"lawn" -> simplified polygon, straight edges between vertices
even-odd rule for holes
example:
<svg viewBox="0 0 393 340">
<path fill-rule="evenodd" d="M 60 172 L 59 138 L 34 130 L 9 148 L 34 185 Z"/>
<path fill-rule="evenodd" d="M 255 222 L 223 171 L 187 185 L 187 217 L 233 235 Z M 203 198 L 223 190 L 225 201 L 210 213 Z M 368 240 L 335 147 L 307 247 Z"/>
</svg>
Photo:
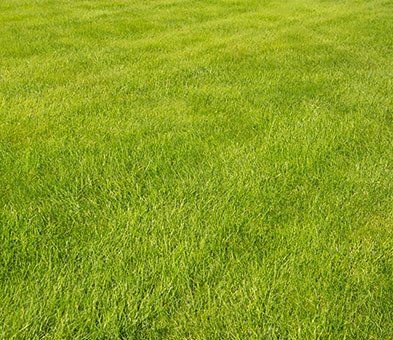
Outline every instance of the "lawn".
<svg viewBox="0 0 393 340">
<path fill-rule="evenodd" d="M 30 339 L 163 338 L 179 339 L 268 338 L 393 339 L 393 1 L 251 0 L 104 0 L 100 1 L 32 0 L 0 0 L 0 338 Z"/>
</svg>

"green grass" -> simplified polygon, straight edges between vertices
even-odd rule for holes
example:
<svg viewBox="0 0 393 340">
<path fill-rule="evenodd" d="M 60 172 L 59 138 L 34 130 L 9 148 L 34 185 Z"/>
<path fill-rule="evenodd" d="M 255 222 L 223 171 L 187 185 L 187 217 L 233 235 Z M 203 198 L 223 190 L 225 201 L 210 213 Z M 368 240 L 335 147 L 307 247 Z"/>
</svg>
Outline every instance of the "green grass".
<svg viewBox="0 0 393 340">
<path fill-rule="evenodd" d="M 1 0 L 0 5 L 0 338 L 188 338 L 192 339 L 251 338 L 316 338 L 393 339 L 393 0 L 358 1 L 166 0 L 111 0 L 97 1 Z"/>
</svg>

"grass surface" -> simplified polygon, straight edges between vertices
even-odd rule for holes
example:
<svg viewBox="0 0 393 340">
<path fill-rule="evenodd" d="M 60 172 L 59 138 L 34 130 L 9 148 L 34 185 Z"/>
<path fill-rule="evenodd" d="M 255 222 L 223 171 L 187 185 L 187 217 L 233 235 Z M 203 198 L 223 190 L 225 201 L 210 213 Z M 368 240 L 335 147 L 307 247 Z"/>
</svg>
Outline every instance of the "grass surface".
<svg viewBox="0 0 393 340">
<path fill-rule="evenodd" d="M 0 11 L 0 338 L 211 338 L 393 338 L 393 1 L 284 1 L 230 0 L 189 1 L 173 0 L 39 1 L 1 0 Z"/>
</svg>

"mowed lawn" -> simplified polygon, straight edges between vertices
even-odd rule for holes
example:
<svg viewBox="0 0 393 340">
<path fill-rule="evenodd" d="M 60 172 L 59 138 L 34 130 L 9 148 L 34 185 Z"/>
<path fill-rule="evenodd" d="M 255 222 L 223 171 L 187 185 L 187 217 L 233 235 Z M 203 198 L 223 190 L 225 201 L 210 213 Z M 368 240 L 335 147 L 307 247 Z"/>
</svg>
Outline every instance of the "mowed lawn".
<svg viewBox="0 0 393 340">
<path fill-rule="evenodd" d="M 1 0 L 0 5 L 0 338 L 30 339 L 97 338 L 156 338 L 221 339 L 226 338 L 393 339 L 393 0 L 358 1 L 166 0 L 113 0 L 95 1 Z"/>
</svg>

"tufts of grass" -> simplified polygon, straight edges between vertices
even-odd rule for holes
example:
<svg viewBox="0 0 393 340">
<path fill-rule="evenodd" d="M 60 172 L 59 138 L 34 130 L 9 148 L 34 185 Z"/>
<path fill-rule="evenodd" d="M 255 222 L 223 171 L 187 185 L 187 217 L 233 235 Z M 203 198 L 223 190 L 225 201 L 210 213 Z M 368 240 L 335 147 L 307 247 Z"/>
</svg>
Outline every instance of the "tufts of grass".
<svg viewBox="0 0 393 340">
<path fill-rule="evenodd" d="M 361 1 L 285 1 L 229 0 L 187 1 L 173 0 L 43 1 L 3 0 L 0 6 L 0 338 L 366 338 L 389 339 L 393 337 L 393 114 L 393 2 L 389 0 Z"/>
</svg>

